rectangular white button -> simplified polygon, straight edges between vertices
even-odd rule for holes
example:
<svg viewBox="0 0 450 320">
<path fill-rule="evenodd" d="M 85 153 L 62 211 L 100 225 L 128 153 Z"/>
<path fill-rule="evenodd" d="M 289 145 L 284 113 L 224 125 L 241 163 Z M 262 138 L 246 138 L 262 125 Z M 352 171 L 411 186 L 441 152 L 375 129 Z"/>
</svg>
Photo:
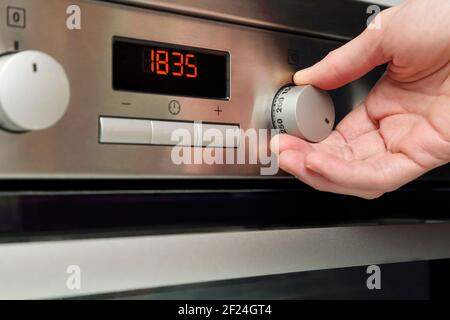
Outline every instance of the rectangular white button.
<svg viewBox="0 0 450 320">
<path fill-rule="evenodd" d="M 195 131 L 194 122 L 165 121 L 157 120 L 152 120 L 153 133 L 152 138 L 152 144 L 163 145 L 198 146 L 197 139 L 197 134 Z"/>
<path fill-rule="evenodd" d="M 235 148 L 239 147 L 240 141 L 240 127 L 237 125 L 226 125 L 212 124 L 208 124 L 200 123 L 202 124 L 197 124 L 200 128 L 199 136 L 201 137 L 201 145 L 205 147 L 225 148 Z"/>
<path fill-rule="evenodd" d="M 120 118 L 112 117 L 100 117 L 100 122 L 99 139 L 100 143 L 137 144 L 160 145 L 172 145 L 223 148 L 235 148 L 239 147 L 240 139 L 240 131 L 238 125 L 230 125 L 208 124 L 190 122 L 141 119 Z"/>
<path fill-rule="evenodd" d="M 152 138 L 152 125 L 151 120 L 122 118 L 106 117 L 100 117 L 100 138 L 99 136 L 100 143 L 112 143 L 135 144 L 151 144 Z"/>
</svg>

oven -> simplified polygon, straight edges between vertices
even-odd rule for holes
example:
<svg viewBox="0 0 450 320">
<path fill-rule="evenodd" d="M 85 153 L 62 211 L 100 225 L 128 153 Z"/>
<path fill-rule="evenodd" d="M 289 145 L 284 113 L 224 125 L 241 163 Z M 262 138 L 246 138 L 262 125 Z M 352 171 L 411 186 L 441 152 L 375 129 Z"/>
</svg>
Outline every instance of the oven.
<svg viewBox="0 0 450 320">
<path fill-rule="evenodd" d="M 393 193 L 372 201 L 317 192 L 277 169 L 276 158 L 267 147 L 271 136 L 278 130 L 296 131 L 313 140 L 329 130 L 361 101 L 384 72 L 383 66 L 349 85 L 327 93 L 322 112 L 306 108 L 302 116 L 303 128 L 276 114 L 281 98 L 292 85 L 292 73 L 316 62 L 363 30 L 369 15 L 367 2 L 322 0 L 242 1 L 138 0 L 106 1 L 84 0 L 4 0 L 0 7 L 0 80 L 0 257 L 0 298 L 14 298 L 218 298 L 430 298 L 430 270 L 450 256 L 450 229 L 447 197 L 450 174 L 448 166 L 436 170 Z M 381 267 L 386 290 L 372 291 L 366 287 L 367 267 L 373 265 Z M 412 288 L 405 285 L 411 277 L 420 277 L 424 282 Z M 283 113 L 290 111 L 288 102 L 283 102 Z"/>
</svg>

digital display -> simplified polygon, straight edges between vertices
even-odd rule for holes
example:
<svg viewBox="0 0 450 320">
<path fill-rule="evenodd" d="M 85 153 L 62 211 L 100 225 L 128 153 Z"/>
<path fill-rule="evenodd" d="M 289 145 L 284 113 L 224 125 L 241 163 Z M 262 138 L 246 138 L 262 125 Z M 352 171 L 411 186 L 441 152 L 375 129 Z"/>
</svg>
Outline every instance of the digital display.
<svg viewBox="0 0 450 320">
<path fill-rule="evenodd" d="M 113 89 L 118 90 L 169 95 L 228 100 L 229 96 L 229 53 L 227 52 L 148 41 L 117 37 L 113 37 Z"/>
</svg>

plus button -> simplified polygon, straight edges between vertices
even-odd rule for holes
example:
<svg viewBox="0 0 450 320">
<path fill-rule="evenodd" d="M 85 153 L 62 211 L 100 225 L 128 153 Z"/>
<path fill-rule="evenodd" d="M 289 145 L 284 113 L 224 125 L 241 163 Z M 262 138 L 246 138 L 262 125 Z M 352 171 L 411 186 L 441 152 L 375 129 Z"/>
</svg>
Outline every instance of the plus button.
<svg viewBox="0 0 450 320">
<path fill-rule="evenodd" d="M 224 111 L 218 106 L 217 107 L 214 111 L 217 112 L 217 116 L 220 116 L 220 113 Z"/>
</svg>

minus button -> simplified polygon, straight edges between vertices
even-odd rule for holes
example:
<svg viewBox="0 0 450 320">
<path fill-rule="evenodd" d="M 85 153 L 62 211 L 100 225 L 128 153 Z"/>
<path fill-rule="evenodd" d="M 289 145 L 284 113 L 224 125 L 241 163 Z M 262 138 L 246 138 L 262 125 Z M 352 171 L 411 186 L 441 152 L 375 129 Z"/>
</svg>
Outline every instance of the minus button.
<svg viewBox="0 0 450 320">
<path fill-rule="evenodd" d="M 99 143 L 134 144 L 151 144 L 152 140 L 152 124 L 151 120 L 141 119 L 118 118 L 114 117 L 100 117 L 99 122 Z"/>
</svg>

